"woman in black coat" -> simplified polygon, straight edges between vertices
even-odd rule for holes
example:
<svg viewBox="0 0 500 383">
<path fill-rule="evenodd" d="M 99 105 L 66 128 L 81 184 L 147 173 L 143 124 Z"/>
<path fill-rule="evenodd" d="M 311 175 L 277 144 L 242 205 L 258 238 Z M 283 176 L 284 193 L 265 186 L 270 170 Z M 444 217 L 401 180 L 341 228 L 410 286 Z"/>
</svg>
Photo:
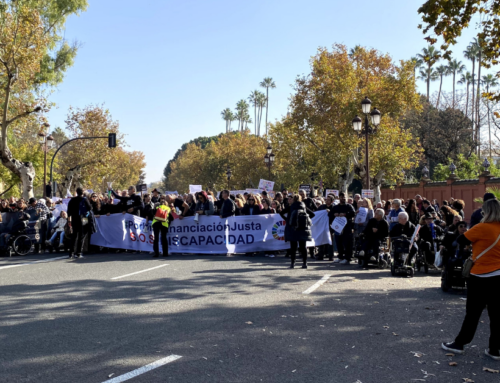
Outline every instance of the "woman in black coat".
<svg viewBox="0 0 500 383">
<path fill-rule="evenodd" d="M 290 242 L 291 250 L 291 264 L 290 268 L 294 268 L 296 257 L 297 248 L 298 248 L 303 259 L 302 269 L 307 269 L 307 255 L 306 242 L 312 240 L 311 226 L 312 227 L 311 219 L 315 214 L 305 206 L 300 195 L 294 195 L 293 197 L 289 197 L 289 202 L 290 206 L 283 211 L 287 213 L 285 231 L 285 241 Z"/>
</svg>

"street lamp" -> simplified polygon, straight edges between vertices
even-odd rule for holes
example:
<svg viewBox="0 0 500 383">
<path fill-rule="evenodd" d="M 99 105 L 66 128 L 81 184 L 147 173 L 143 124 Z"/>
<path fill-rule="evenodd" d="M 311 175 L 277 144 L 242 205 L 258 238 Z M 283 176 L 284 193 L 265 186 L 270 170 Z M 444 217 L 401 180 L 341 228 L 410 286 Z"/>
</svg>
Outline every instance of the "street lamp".
<svg viewBox="0 0 500 383">
<path fill-rule="evenodd" d="M 266 149 L 267 152 L 265 156 L 264 157 L 265 164 L 268 168 L 269 174 L 269 181 L 271 178 L 271 167 L 272 167 L 275 160 L 275 155 L 276 154 L 272 153 L 272 148 L 270 143 Z"/>
<path fill-rule="evenodd" d="M 354 131 L 360 136 L 363 135 L 365 136 L 365 149 L 366 153 L 365 155 L 366 177 L 366 185 L 367 189 L 370 189 L 369 161 L 369 143 L 368 138 L 370 134 L 374 134 L 376 132 L 381 120 L 381 114 L 379 110 L 375 107 L 371 112 L 371 100 L 365 97 L 362 102 L 362 110 L 365 115 L 364 128 L 362 119 L 358 115 L 353 119 L 352 123 Z M 368 114 L 370 114 L 371 122 L 373 127 L 369 125 Z"/>
<path fill-rule="evenodd" d="M 228 186 L 228 191 L 230 188 L 230 181 L 232 174 L 230 167 L 228 165 L 226 175 L 227 176 Z"/>
<path fill-rule="evenodd" d="M 47 135 L 42 129 L 38 134 L 39 141 L 42 146 L 42 149 L 44 153 L 44 164 L 43 195 L 45 199 L 47 196 L 47 184 L 46 180 L 47 174 L 47 152 L 55 146 L 55 142 L 52 135 Z M 42 128 L 49 128 L 51 124 L 45 123 L 42 126 Z"/>
</svg>

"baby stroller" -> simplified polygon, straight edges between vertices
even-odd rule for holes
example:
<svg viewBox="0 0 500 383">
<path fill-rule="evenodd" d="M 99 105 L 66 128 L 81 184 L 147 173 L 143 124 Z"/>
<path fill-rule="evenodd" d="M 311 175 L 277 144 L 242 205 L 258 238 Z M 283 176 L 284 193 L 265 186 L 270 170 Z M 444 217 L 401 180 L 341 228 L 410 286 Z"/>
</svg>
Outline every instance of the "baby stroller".
<svg viewBox="0 0 500 383">
<path fill-rule="evenodd" d="M 446 259 L 443 265 L 442 273 L 441 278 L 441 287 L 442 291 L 447 292 L 451 289 L 458 288 L 465 289 L 466 285 L 466 279 L 462 276 L 463 265 L 466 259 L 471 256 L 471 249 L 463 249 L 461 250 L 457 250 L 453 256 Z"/>
<path fill-rule="evenodd" d="M 403 236 L 391 238 L 391 255 L 392 259 L 391 268 L 391 272 L 392 276 L 401 275 L 406 275 L 410 277 L 414 277 L 414 269 L 415 265 L 414 256 L 410 248 L 411 242 L 405 235 L 401 235 Z"/>
<path fill-rule="evenodd" d="M 363 233 L 362 233 L 355 237 L 354 257 L 358 259 L 358 265 L 361 267 L 366 267 L 370 264 L 376 265 L 380 269 L 388 268 L 391 261 L 391 256 L 388 252 L 388 249 L 385 242 L 381 242 L 377 253 L 376 255 L 373 248 L 368 248 L 365 244 L 366 240 Z M 366 261 L 365 251 L 369 252 L 370 258 Z M 362 249 L 366 248 L 366 250 Z"/>
</svg>

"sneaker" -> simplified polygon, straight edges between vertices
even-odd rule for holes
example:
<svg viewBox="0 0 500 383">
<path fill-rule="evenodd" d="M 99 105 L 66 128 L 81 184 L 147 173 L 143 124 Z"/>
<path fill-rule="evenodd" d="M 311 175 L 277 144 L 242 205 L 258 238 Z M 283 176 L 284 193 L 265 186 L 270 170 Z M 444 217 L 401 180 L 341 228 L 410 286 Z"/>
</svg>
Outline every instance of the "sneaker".
<svg viewBox="0 0 500 383">
<path fill-rule="evenodd" d="M 273 258 L 276 256 L 273 254 L 269 254 L 268 256 L 269 258 Z"/>
<path fill-rule="evenodd" d="M 341 266 L 342 265 L 346 265 L 350 263 L 347 259 L 343 259 L 345 260 L 340 261 Z"/>
<path fill-rule="evenodd" d="M 341 261 L 341 260 L 337 258 L 338 259 L 335 259 L 333 263 L 340 263 Z"/>
<path fill-rule="evenodd" d="M 486 349 L 485 351 L 485 355 L 490 357 L 491 358 L 496 361 L 500 361 L 500 350 L 492 350 L 490 353 L 490 349 Z"/>
<path fill-rule="evenodd" d="M 81 254 L 77 256 L 78 259 L 82 259 L 85 257 Z"/>
<path fill-rule="evenodd" d="M 269 257 L 269 254 L 265 254 L 265 257 Z"/>
<path fill-rule="evenodd" d="M 373 256 L 371 256 L 370 259 L 370 261 L 376 261 L 376 258 Z"/>
<path fill-rule="evenodd" d="M 365 253 L 362 249 L 359 253 L 359 257 L 360 255 L 361 257 L 365 255 Z"/>
<path fill-rule="evenodd" d="M 307 269 L 307 264 L 303 264 L 301 268 L 303 269 Z"/>
<path fill-rule="evenodd" d="M 452 352 L 458 354 L 464 354 L 464 346 L 460 345 L 455 342 L 451 342 L 447 343 L 442 343 L 441 346 L 444 350 Z"/>
<path fill-rule="evenodd" d="M 70 259 L 73 259 L 73 255 L 71 254 L 70 253 L 68 258 Z"/>
</svg>

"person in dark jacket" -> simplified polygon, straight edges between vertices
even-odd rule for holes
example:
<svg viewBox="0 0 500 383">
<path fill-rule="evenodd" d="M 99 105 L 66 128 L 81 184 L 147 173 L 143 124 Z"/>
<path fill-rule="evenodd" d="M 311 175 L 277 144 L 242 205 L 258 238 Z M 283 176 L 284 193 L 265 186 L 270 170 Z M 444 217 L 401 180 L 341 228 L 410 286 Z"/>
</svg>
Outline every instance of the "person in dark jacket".
<svg viewBox="0 0 500 383">
<path fill-rule="evenodd" d="M 260 213 L 260 209 L 255 203 L 256 201 L 254 196 L 250 195 L 247 200 L 247 202 L 241 210 L 241 215 L 259 215 Z"/>
<path fill-rule="evenodd" d="M 206 191 L 202 191 L 198 193 L 197 194 L 197 201 L 195 208 L 195 213 L 197 213 L 200 215 L 205 215 L 209 216 L 214 214 L 214 206 L 213 202 L 209 200 Z"/>
<path fill-rule="evenodd" d="M 405 235 L 410 240 L 414 233 L 416 228 L 408 219 L 408 215 L 406 212 L 402 212 L 400 213 L 399 214 L 399 220 L 397 225 L 393 227 L 389 234 L 391 238 L 399 237 L 403 235 Z"/>
<path fill-rule="evenodd" d="M 224 219 L 225 218 L 230 217 L 235 215 L 236 207 L 235 203 L 229 198 L 230 194 L 229 190 L 223 190 L 221 193 L 222 199 L 222 203 L 219 214 L 220 218 Z"/>
<path fill-rule="evenodd" d="M 443 236 L 443 232 L 442 228 L 434 223 L 434 218 L 432 214 L 426 212 L 425 217 L 425 225 L 420 228 L 419 235 L 420 239 L 419 243 L 419 247 L 424 251 L 426 257 L 427 263 L 432 264 L 434 263 L 432 251 L 437 249 L 438 239 Z"/>
<path fill-rule="evenodd" d="M 317 209 L 317 208 L 313 199 L 309 197 L 307 197 L 306 192 L 306 191 L 302 189 L 300 190 L 299 191 L 299 195 L 301 196 L 302 200 L 306 207 L 307 208 L 312 211 L 316 211 Z"/>
<path fill-rule="evenodd" d="M 261 202 L 262 202 L 263 207 L 260 211 L 259 213 L 262 215 L 267 214 L 275 214 L 276 212 L 276 210 L 275 209 L 271 207 L 271 202 L 269 198 L 263 198 Z"/>
<path fill-rule="evenodd" d="M 112 191 L 112 193 L 116 199 L 120 200 L 122 207 L 122 214 L 128 213 L 136 216 L 140 216 L 140 213 L 144 206 L 143 202 L 140 195 L 136 194 L 136 190 L 135 186 L 130 186 L 128 189 L 128 196 L 123 197 Z"/>
<path fill-rule="evenodd" d="M 340 203 L 333 207 L 333 211 L 334 217 L 344 217 L 347 219 L 347 223 L 344 228 L 341 234 L 335 233 L 335 239 L 338 252 L 339 253 L 338 258 L 334 263 L 346 264 L 350 263 L 353 253 L 353 219 L 355 215 L 355 211 L 352 205 L 347 203 L 346 202 L 345 194 L 342 191 L 339 195 Z"/>
<path fill-rule="evenodd" d="M 161 195 L 160 191 L 156 188 L 152 190 L 151 202 L 153 202 L 153 204 L 159 203 Z"/>
<path fill-rule="evenodd" d="M 482 208 L 478 208 L 480 209 L 475 210 L 472 215 L 470 221 L 470 228 L 474 227 L 476 225 L 481 221 L 483 217 L 482 212 Z M 496 199 L 495 195 L 492 193 L 485 193 L 483 197 L 483 202 L 484 202 L 491 199 Z"/>
<path fill-rule="evenodd" d="M 72 241 L 74 245 L 73 251 L 70 253 L 69 258 L 83 258 L 82 251 L 86 236 L 89 231 L 89 224 L 84 224 L 81 214 L 82 210 L 91 211 L 92 207 L 88 199 L 84 197 L 82 188 L 77 188 L 76 190 L 77 196 L 72 198 L 69 202 L 67 211 L 68 217 L 68 223 L 71 229 L 72 237 Z"/>
<path fill-rule="evenodd" d="M 145 194 L 143 198 L 144 200 L 144 206 L 141 212 L 141 217 L 145 218 L 149 221 L 153 220 L 156 203 L 152 201 L 152 198 L 150 194 Z M 158 196 L 157 203 L 161 202 L 160 201 L 160 198 Z"/>
<path fill-rule="evenodd" d="M 375 216 L 369 220 L 363 232 L 364 236 L 363 253 L 359 255 L 364 255 L 364 264 L 367 265 L 369 260 L 371 256 L 378 256 L 380 246 L 383 241 L 388 237 L 389 233 L 389 225 L 385 219 L 385 210 L 378 208 L 375 212 Z"/>
<path fill-rule="evenodd" d="M 465 218 L 464 210 L 463 210 L 465 207 L 465 203 L 463 200 L 457 199 L 458 200 L 454 200 L 452 204 L 452 208 L 457 211 L 460 216 L 461 216 L 462 220 Z"/>
<path fill-rule="evenodd" d="M 306 242 L 312 240 L 311 228 L 312 224 L 310 219 L 314 217 L 314 213 L 305 206 L 300 195 L 295 195 L 293 198 L 293 202 L 289 209 L 289 221 L 285 228 L 285 241 L 290 242 L 291 252 L 291 264 L 290 268 L 294 268 L 296 257 L 297 248 L 298 248 L 303 259 L 302 269 L 307 269 L 307 255 Z"/>
<path fill-rule="evenodd" d="M 441 255 L 443 260 L 443 267 L 450 269 L 455 265 L 459 266 L 458 262 L 461 262 L 461 266 L 465 260 L 464 254 L 467 253 L 465 249 L 469 246 L 460 245 L 455 241 L 459 236 L 467 231 L 467 223 L 464 221 L 460 221 L 457 225 L 457 229 L 453 232 L 447 232 L 440 246 Z"/>
</svg>

